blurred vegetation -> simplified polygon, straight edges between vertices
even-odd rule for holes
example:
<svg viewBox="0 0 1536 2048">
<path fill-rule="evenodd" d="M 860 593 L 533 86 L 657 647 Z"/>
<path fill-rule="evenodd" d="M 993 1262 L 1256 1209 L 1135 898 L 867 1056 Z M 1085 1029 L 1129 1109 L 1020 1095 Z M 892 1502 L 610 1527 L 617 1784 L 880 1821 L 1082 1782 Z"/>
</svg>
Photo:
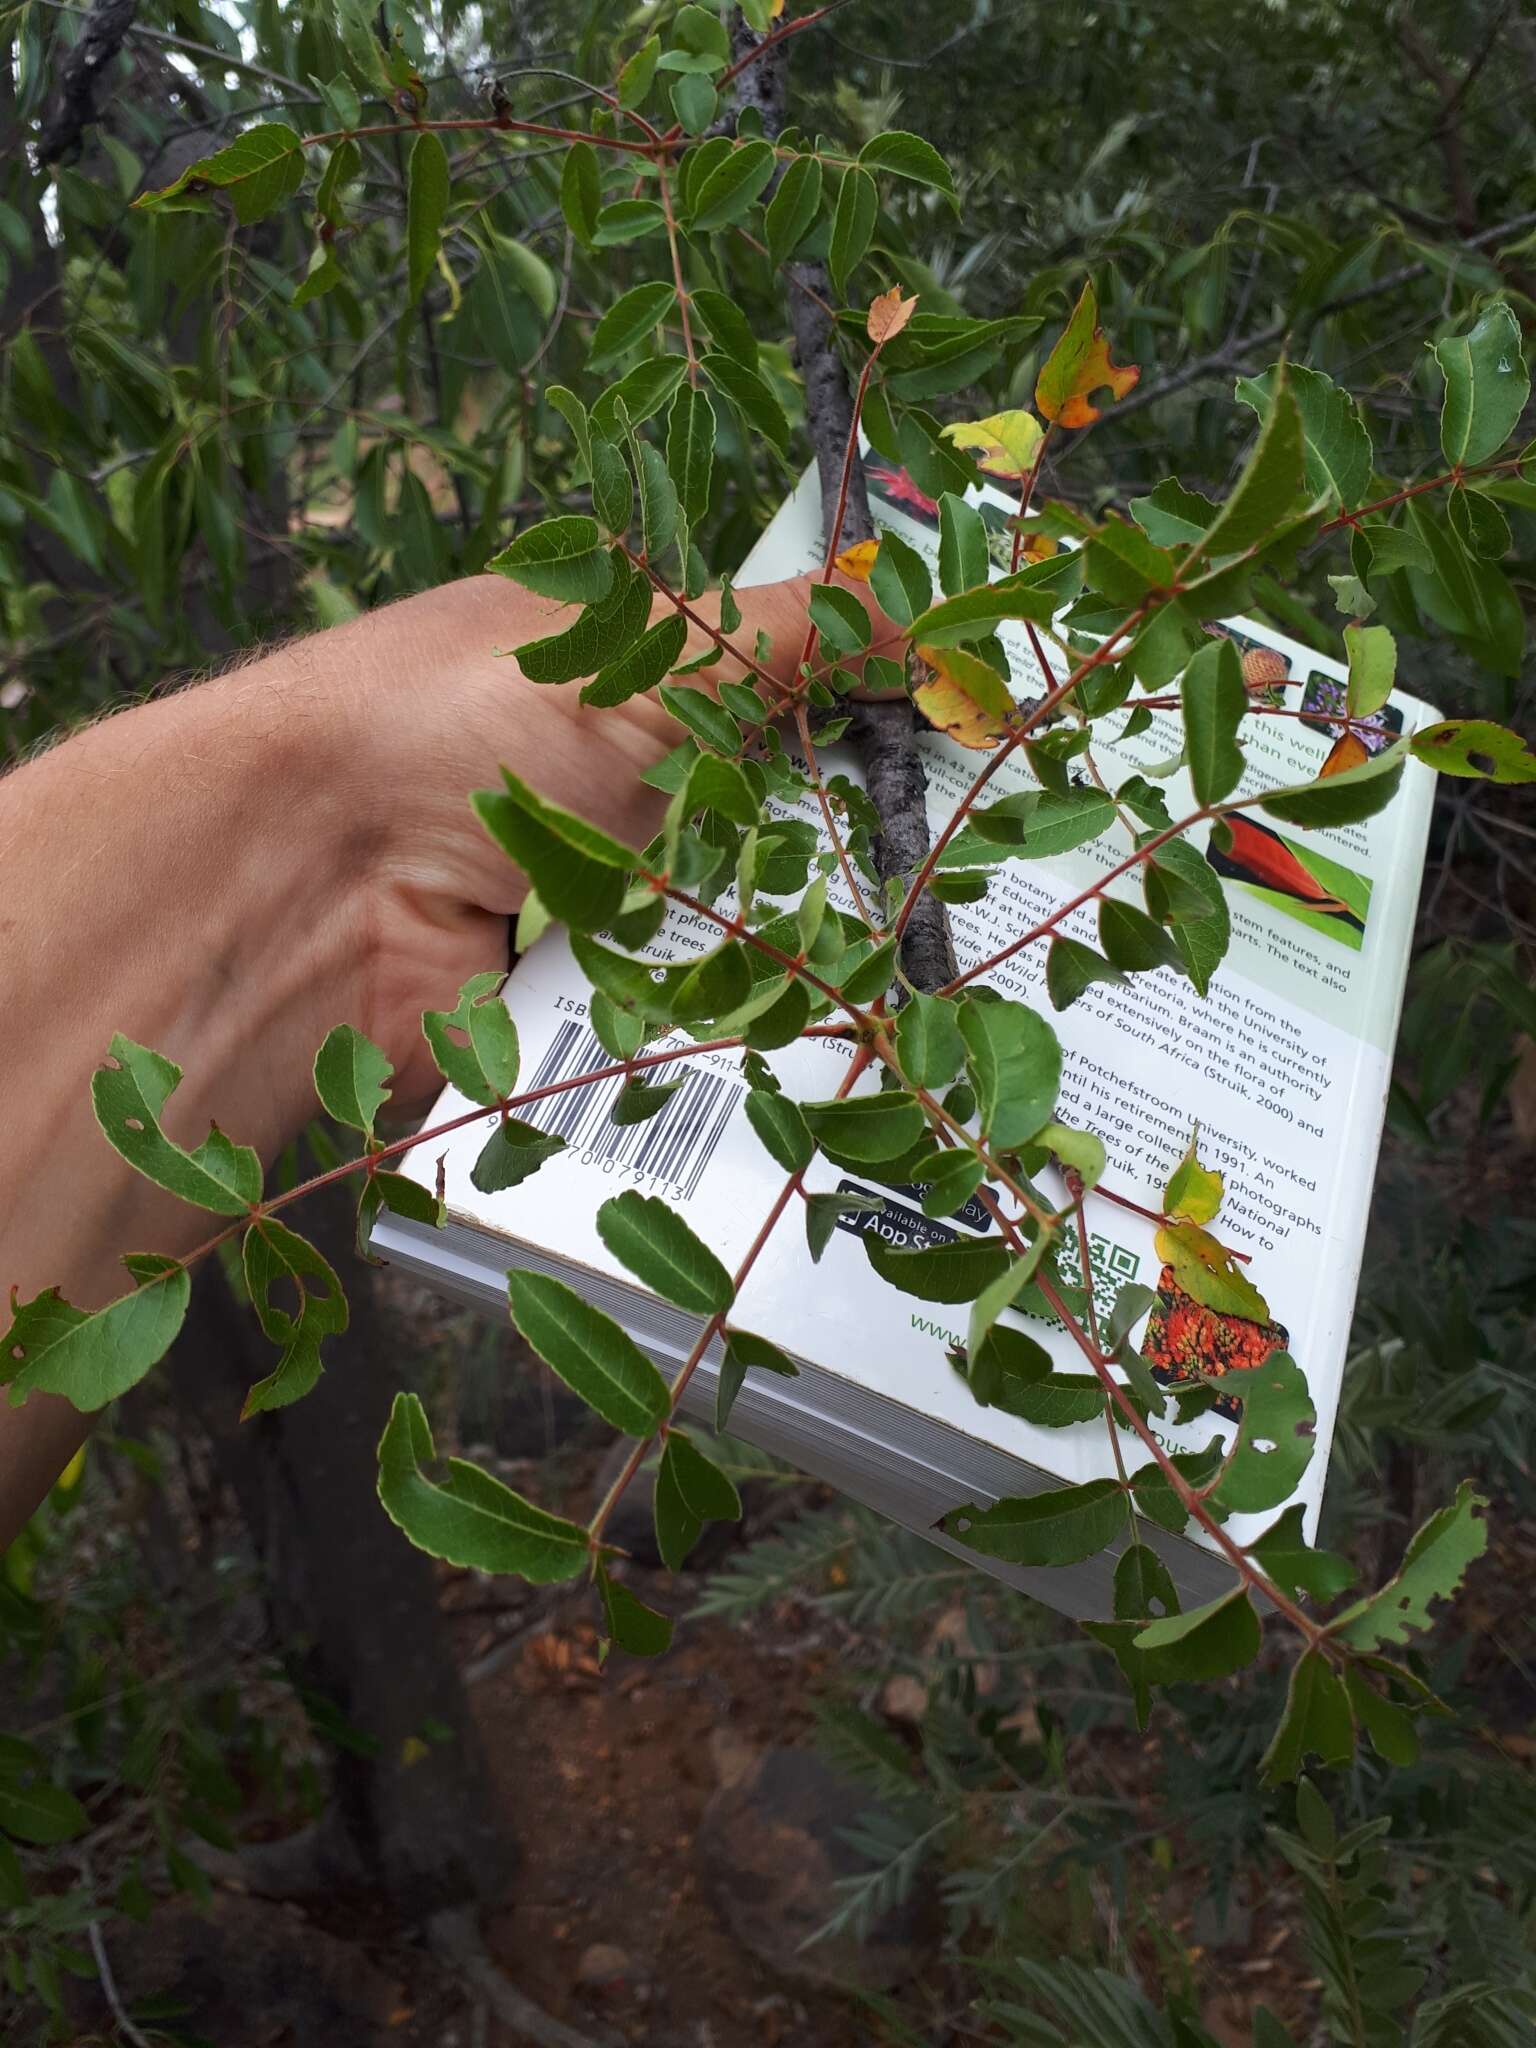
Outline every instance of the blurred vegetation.
<svg viewBox="0 0 1536 2048">
<path fill-rule="evenodd" d="M 937 1866 L 949 1920 L 943 1971 L 880 2023 L 894 2040 L 1201 2044 L 1223 1993 L 1244 2020 L 1266 1998 L 1300 2039 L 1439 2044 L 1529 2041 L 1536 2000 L 1530 1573 L 1536 1241 L 1528 1197 L 1536 1132 L 1536 831 L 1505 790 L 1457 784 L 1442 796 L 1323 1536 L 1374 1566 L 1454 1480 L 1473 1472 L 1496 1501 L 1494 1552 L 1426 1658 L 1425 1675 L 1455 1706 L 1414 1763 L 1389 1774 L 1367 1759 L 1302 1794 L 1262 1792 L 1254 1766 L 1279 1700 L 1190 1686 L 1140 1739 L 1111 1669 L 1042 1613 L 836 1502 L 775 1530 L 715 1579 L 704 1604 L 722 1616 L 809 1609 L 846 1634 L 849 1677 L 826 1707 L 826 1741 L 881 1801 L 881 1864 L 845 1903 L 855 1926 Z M 580 369 L 592 320 L 650 259 L 574 247 L 558 206 L 558 155 L 527 148 L 455 225 L 421 309 L 398 318 L 403 162 L 386 146 L 366 156 L 359 205 L 330 239 L 342 280 L 300 303 L 314 245 L 293 210 L 250 229 L 130 205 L 261 112 L 333 126 L 345 11 L 324 0 L 141 4 L 96 90 L 98 117 L 37 164 L 84 10 L 34 0 L 0 10 L 0 760 L 78 720 L 245 647 L 479 568 L 508 530 L 569 496 L 542 391 Z M 1143 365 L 1142 385 L 1046 474 L 1046 492 L 1101 512 L 1173 470 L 1193 488 L 1220 489 L 1251 423 L 1231 388 L 1285 351 L 1345 384 L 1367 408 L 1382 468 L 1403 481 L 1435 462 L 1438 389 L 1424 347 L 1496 292 L 1530 325 L 1536 304 L 1536 25 L 1507 4 L 1099 0 L 1070 10 L 944 0 L 856 0 L 792 45 L 796 118 L 848 141 L 896 124 L 932 138 L 958 171 L 961 215 L 913 187 L 880 222 L 887 264 L 932 309 L 1055 315 L 1091 271 L 1118 355 Z M 0 1601 L 7 1725 L 37 1746 L 9 1754 L 7 1799 L 43 1786 L 23 1855 L 47 1881 L 0 1926 L 16 2011 L 58 2005 L 60 1971 L 94 1972 L 89 1923 L 104 1909 L 141 1910 L 147 1882 L 200 1883 L 175 1844 L 188 1828 L 220 1842 L 248 1803 L 293 1816 L 314 1805 L 315 1732 L 298 1712 L 273 1712 L 221 1538 L 198 1571 L 148 1570 L 134 1533 L 157 1496 L 156 1452 L 103 1442 L 7 1561 Z M 663 6 L 450 5 L 385 10 L 443 113 L 481 108 L 489 68 L 521 117 L 559 119 L 579 76 L 606 78 Z M 1405 682 L 1443 707 L 1534 728 L 1525 653 L 1536 514 L 1511 486 L 1510 607 L 1468 611 L 1413 575 L 1391 577 L 1382 616 L 1405 635 Z M 739 560 L 800 464 L 722 433 L 707 556 Z M 744 256 L 739 288 L 756 307 L 765 367 L 793 418 L 800 402 L 774 277 Z M 1320 567 L 1264 601 L 1286 631 L 1331 645 L 1338 617 Z M 488 1357 L 437 1387 L 449 1432 L 495 1430 Z M 1037 364 L 980 361 L 971 412 L 1027 397 Z M 934 1616 L 958 1608 L 964 1624 L 934 1647 Z M 894 1677 L 916 1681 L 901 1717 L 888 1711 Z M 81 1799 L 92 1831 L 59 1849 Z M 0 1845 L 0 1908 L 18 1891 Z"/>
</svg>

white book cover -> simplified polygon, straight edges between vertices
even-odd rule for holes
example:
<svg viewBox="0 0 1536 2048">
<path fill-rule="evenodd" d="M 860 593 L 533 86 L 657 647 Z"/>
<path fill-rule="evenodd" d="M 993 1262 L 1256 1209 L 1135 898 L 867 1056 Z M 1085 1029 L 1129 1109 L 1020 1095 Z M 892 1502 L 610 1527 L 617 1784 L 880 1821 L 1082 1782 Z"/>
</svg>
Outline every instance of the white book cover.
<svg viewBox="0 0 1536 2048">
<path fill-rule="evenodd" d="M 1154 1251 L 1154 1222 L 1093 1193 L 1086 1208 L 1098 1311 L 1130 1280 L 1159 1291 L 1137 1342 L 1156 1368 L 1176 1381 L 1182 1363 L 1253 1365 L 1282 1343 L 1303 1367 L 1317 1411 L 1316 1450 L 1297 1495 L 1314 1538 L 1358 1278 L 1428 828 L 1434 773 L 1410 758 L 1398 798 L 1364 823 L 1284 833 L 1245 817 L 1227 855 L 1206 853 L 1225 883 L 1232 942 L 1204 998 L 1172 968 L 1089 990 L 1059 1015 L 1045 993 L 1043 942 L 1016 954 L 983 979 L 1050 1018 L 1066 1053 L 1057 1118 L 1102 1138 L 1108 1188 L 1153 1212 L 1198 1123 L 1201 1162 L 1223 1173 L 1226 1193 L 1212 1232 L 1239 1254 L 1271 1307 L 1273 1326 L 1216 1317 L 1181 1293 Z M 672 1203 L 731 1269 L 744 1255 L 784 1179 L 748 1127 L 738 1052 L 699 1054 L 643 1079 L 684 1077 L 684 1086 L 652 1121 L 621 1128 L 609 1119 L 618 1079 L 549 1096 L 517 1111 L 567 1144 L 521 1187 L 487 1196 L 474 1189 L 470 1169 L 497 1120 L 494 1112 L 409 1154 L 405 1171 L 444 1190 L 450 1227 L 439 1259 L 426 1230 L 385 1215 L 374 1236 L 379 1251 L 464 1284 L 468 1232 L 487 1271 L 531 1262 L 556 1269 L 623 1320 L 637 1284 L 599 1240 L 593 1216 L 605 1197 L 632 1188 Z M 928 1428 L 937 1450 L 931 1484 L 861 1489 L 877 1505 L 920 1528 L 973 1494 L 945 1491 L 943 1445 L 962 1437 L 1035 1471 L 1015 1492 L 1114 1473 L 1105 1421 L 1042 1428 L 976 1402 L 947 1355 L 963 1341 L 967 1309 L 930 1306 L 876 1279 L 860 1237 L 868 1229 L 893 1244 L 927 1244 L 991 1226 L 975 1202 L 945 1223 L 923 1217 L 918 1202 L 817 1158 L 805 1176 L 808 1191 L 867 1188 L 886 1208 L 842 1220 L 818 1264 L 812 1264 L 798 1202 L 784 1217 L 742 1288 L 730 1320 Z M 1052 859 L 998 859 L 986 899 L 949 908 L 961 969 L 977 964 L 1081 894 L 1130 850 L 1118 820 L 1100 839 Z M 520 960 L 504 991 L 524 1047 L 520 1094 L 611 1064 L 587 1024 L 587 986 L 557 929 Z M 1267 627 L 1238 620 L 1226 628 L 1244 644 L 1277 649 L 1304 688 L 1285 697 L 1307 716 L 1247 720 L 1242 793 L 1314 778 L 1331 744 L 1327 713 L 1341 709 L 1344 669 Z M 820 567 L 818 481 L 810 472 L 764 532 L 736 581 L 743 586 Z M 1118 743 L 1097 728 L 1094 755 L 1110 789 L 1177 756 L 1183 733 L 1176 716 L 1157 712 L 1139 737 Z M 766 1055 L 787 1094 L 804 1102 L 831 1097 L 847 1068 L 849 1045 L 822 1038 Z M 874 516 L 936 563 L 937 528 L 910 480 L 870 464 Z M 945 824 L 985 757 L 931 733 L 922 739 L 933 831 Z M 721 934 L 702 919 L 675 913 L 646 952 L 659 962 L 712 947 Z M 1154 1425 L 1166 1450 L 1194 1452 L 1235 1427 L 1219 1408 L 1180 1428 L 1169 1414 Z M 1039 694 L 1040 676 L 1021 628 L 1002 627 L 1018 694 Z M 1063 1371 L 1082 1372 L 1083 1359 L 1060 1326 L 1025 1322 Z M 1399 693 L 1381 715 L 1383 734 L 1419 729 L 1437 714 Z M 630 1316 L 628 1325 L 664 1367 L 682 1362 L 686 1331 L 662 1342 Z M 1017 755 L 994 776 L 988 799 L 1039 786 Z M 1003 1573 L 1065 1605 L 1066 1573 Z M 1175 819 L 1197 809 L 1185 771 L 1162 780 Z M 976 498 L 999 533 L 1014 505 L 988 486 Z M 1091 902 L 1060 925 L 1065 935 L 1097 943 Z M 836 748 L 820 755 L 823 772 L 858 775 L 853 754 Z M 474 1108 L 449 1088 L 429 1121 L 437 1124 Z M 1230 1533 L 1247 1542 L 1274 1516 L 1234 1516 Z M 1138 872 L 1110 883 L 1110 893 L 1140 901 Z M 752 1437 L 745 1391 L 732 1426 Z"/>
</svg>

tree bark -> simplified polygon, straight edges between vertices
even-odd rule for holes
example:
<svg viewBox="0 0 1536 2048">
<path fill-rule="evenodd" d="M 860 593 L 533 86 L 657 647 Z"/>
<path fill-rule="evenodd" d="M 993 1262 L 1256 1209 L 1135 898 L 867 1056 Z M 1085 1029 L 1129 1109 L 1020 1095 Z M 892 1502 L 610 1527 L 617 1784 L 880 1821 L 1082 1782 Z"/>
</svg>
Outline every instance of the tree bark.
<svg viewBox="0 0 1536 2048">
<path fill-rule="evenodd" d="M 376 1497 L 376 1449 L 398 1381 L 368 1275 L 358 1273 L 350 1286 L 351 1325 L 327 1343 L 327 1369 L 315 1390 L 298 1405 L 239 1423 L 244 1391 L 274 1363 L 248 1308 L 235 1300 L 219 1271 L 202 1276 L 182 1334 L 167 1361 L 172 1394 L 205 1428 L 261 1560 L 272 1630 L 290 1676 L 324 1732 L 331 1716 L 342 1739 L 332 1743 L 332 1806 L 313 1843 L 312 1888 L 329 1883 L 380 1888 L 409 1919 L 501 1893 L 516 1861 L 438 1608 L 434 1566 L 387 1521 Z M 309 1233 L 335 1266 L 353 1261 L 351 1206 L 339 1191 L 325 1191 L 305 1208 Z"/>
<path fill-rule="evenodd" d="M 882 882 L 910 882 L 930 847 L 925 773 L 917 745 L 917 716 L 910 701 L 853 702 L 851 734 L 862 758 L 868 794 L 882 821 L 871 851 Z M 828 310 L 833 288 L 824 264 L 792 263 L 786 266 L 791 326 L 806 396 L 807 420 L 820 478 L 824 546 L 829 543 L 840 492 L 845 453 L 855 417 L 848 382 Z M 907 922 L 902 941 L 902 969 L 916 988 L 933 993 L 958 973 L 947 912 L 941 902 L 925 892 Z M 747 67 L 735 82 L 739 110 L 755 107 L 770 140 L 785 126 L 785 43 Z M 855 453 L 838 544 L 846 545 L 875 536 L 863 466 Z M 738 17 L 733 34 L 733 56 L 738 60 L 763 40 Z"/>
</svg>

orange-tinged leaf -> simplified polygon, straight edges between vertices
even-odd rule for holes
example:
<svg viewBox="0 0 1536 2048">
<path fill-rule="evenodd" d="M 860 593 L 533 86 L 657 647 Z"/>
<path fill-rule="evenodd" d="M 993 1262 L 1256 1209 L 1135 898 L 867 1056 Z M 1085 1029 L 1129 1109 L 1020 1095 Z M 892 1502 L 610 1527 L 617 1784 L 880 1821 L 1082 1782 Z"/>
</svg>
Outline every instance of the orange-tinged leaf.
<svg viewBox="0 0 1536 2048">
<path fill-rule="evenodd" d="M 1346 730 L 1336 741 L 1319 772 L 1320 779 L 1365 765 L 1370 758 L 1368 749 L 1355 733 Z"/>
<path fill-rule="evenodd" d="M 1100 409 L 1089 402 L 1092 393 L 1107 387 L 1116 399 L 1123 398 L 1139 380 L 1140 368 L 1132 365 L 1117 366 L 1111 363 L 1108 343 L 1098 323 L 1097 299 L 1091 283 L 1086 283 L 1066 327 L 1042 369 L 1036 385 L 1035 400 L 1038 410 L 1048 419 L 1070 429 L 1088 425 L 1100 417 Z"/>
<path fill-rule="evenodd" d="M 1052 558 L 1060 551 L 1060 542 L 1056 537 L 1042 532 L 1025 535 L 1020 552 L 1021 563 L 1032 563 Z"/>
<path fill-rule="evenodd" d="M 985 661 L 961 648 L 919 646 L 915 653 L 932 673 L 913 688 L 914 702 L 932 725 L 963 746 L 980 752 L 992 749 L 1020 716 L 1020 709 L 1002 678 Z"/>
<path fill-rule="evenodd" d="M 1159 1229 L 1155 1235 L 1155 1250 L 1162 1263 L 1170 1267 L 1179 1286 L 1196 1301 L 1222 1315 L 1234 1315 L 1258 1322 L 1270 1321 L 1269 1307 L 1227 1248 L 1192 1221 L 1182 1221 Z"/>
<path fill-rule="evenodd" d="M 917 297 L 903 298 L 899 287 L 894 286 L 875 298 L 870 308 L 867 321 L 867 331 L 870 340 L 877 348 L 901 332 L 911 318 L 918 302 Z"/>
<path fill-rule="evenodd" d="M 835 567 L 848 578 L 868 583 L 880 544 L 878 539 L 866 539 L 853 544 L 841 551 L 835 559 Z"/>
<path fill-rule="evenodd" d="M 950 423 L 941 432 L 959 448 L 973 452 L 980 468 L 988 474 L 1002 479 L 1021 480 L 1034 469 L 1044 432 L 1035 416 L 1024 408 L 998 413 L 977 421 Z"/>
</svg>

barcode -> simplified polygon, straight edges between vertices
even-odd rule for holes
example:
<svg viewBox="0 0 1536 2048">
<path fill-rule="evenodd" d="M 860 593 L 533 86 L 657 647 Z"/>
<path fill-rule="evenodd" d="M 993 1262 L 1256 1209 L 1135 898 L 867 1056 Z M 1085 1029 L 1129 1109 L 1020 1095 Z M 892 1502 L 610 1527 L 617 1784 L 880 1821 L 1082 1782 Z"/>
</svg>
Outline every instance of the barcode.
<svg viewBox="0 0 1536 2048">
<path fill-rule="evenodd" d="M 547 1133 L 560 1136 L 585 1165 L 665 1184 L 674 1200 L 686 1201 L 693 1195 L 746 1088 L 729 1076 L 705 1070 L 695 1059 L 686 1059 L 647 1068 L 636 1078 L 649 1086 L 680 1079 L 682 1084 L 658 1113 L 643 1123 L 621 1126 L 611 1122 L 611 1111 L 624 1082 L 620 1074 L 528 1104 L 525 1119 Z M 529 1085 L 534 1090 L 613 1065 L 613 1060 L 590 1029 L 569 1018 L 561 1022 Z"/>
</svg>

